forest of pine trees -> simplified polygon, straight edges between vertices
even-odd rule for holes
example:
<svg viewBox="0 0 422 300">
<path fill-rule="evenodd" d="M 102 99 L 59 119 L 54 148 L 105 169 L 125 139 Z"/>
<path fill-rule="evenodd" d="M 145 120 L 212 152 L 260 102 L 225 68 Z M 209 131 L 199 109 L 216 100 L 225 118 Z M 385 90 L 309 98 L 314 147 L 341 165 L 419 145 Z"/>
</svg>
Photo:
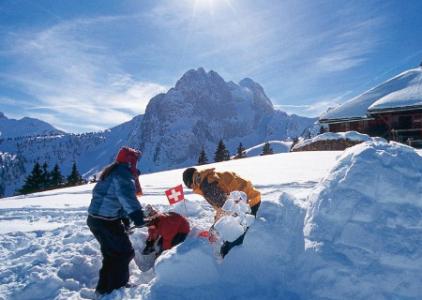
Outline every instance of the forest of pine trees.
<svg viewBox="0 0 422 300">
<path fill-rule="evenodd" d="M 48 169 L 48 165 L 46 162 L 41 166 L 37 161 L 33 167 L 31 174 L 29 174 L 25 180 L 24 184 L 18 192 L 20 194 L 27 194 L 56 188 L 66 186 L 73 186 L 85 183 L 78 170 L 75 162 L 73 163 L 72 168 L 71 174 L 65 179 L 60 170 L 60 169 L 57 163 L 50 172 Z"/>
<path fill-rule="evenodd" d="M 221 138 L 217 146 L 214 156 L 214 161 L 217 162 L 225 161 L 230 160 L 230 153 L 228 149 L 226 147 L 222 139 Z M 247 157 L 245 150 L 245 148 L 242 143 L 238 143 L 240 144 L 236 150 L 236 154 L 234 157 L 234 159 L 244 158 Z M 203 146 L 202 148 L 198 158 L 198 165 L 202 165 L 210 163 L 209 162 Z"/>
</svg>

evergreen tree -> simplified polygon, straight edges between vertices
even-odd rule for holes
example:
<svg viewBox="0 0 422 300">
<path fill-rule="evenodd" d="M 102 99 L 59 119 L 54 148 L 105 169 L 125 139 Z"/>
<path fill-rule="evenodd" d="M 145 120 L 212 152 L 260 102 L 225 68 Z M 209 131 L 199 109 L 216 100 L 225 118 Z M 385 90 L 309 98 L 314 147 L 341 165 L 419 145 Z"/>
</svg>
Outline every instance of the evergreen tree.
<svg viewBox="0 0 422 300">
<path fill-rule="evenodd" d="M 221 139 L 218 144 L 214 157 L 215 162 L 219 162 L 223 161 L 230 160 L 230 155 L 228 150 L 227 150 L 225 145 L 222 139 Z"/>
<path fill-rule="evenodd" d="M 235 159 L 243 158 L 246 157 L 245 149 L 242 144 L 243 143 L 240 143 L 237 149 L 237 150 L 236 154 Z"/>
<path fill-rule="evenodd" d="M 84 181 L 83 180 L 78 170 L 77 169 L 76 162 L 73 162 L 71 173 L 67 178 L 67 185 L 72 186 L 80 184 Z"/>
<path fill-rule="evenodd" d="M 326 132 L 326 129 L 322 126 L 320 126 L 319 134 L 322 134 Z"/>
<path fill-rule="evenodd" d="M 53 188 L 61 186 L 64 182 L 64 178 L 62 175 L 59 167 L 56 163 L 53 169 L 50 174 L 50 187 L 54 187 Z"/>
<path fill-rule="evenodd" d="M 202 146 L 202 149 L 199 155 L 198 161 L 198 165 L 203 165 L 208 163 L 208 159 L 205 152 L 204 148 Z"/>
<path fill-rule="evenodd" d="M 266 155 L 273 154 L 273 148 L 272 150 L 271 146 L 269 142 L 266 142 L 263 147 L 261 155 Z"/>
<path fill-rule="evenodd" d="M 23 186 L 19 191 L 19 193 L 23 194 L 27 194 L 39 191 L 43 188 L 43 172 L 41 167 L 39 163 L 37 162 L 33 165 L 33 169 L 31 173 L 25 180 L 25 182 Z"/>
<path fill-rule="evenodd" d="M 49 171 L 48 170 L 48 166 L 47 162 L 43 162 L 45 163 L 42 166 L 42 175 L 41 173 L 42 187 L 40 187 L 44 190 L 49 188 L 50 186 L 50 176 L 51 176 Z"/>
</svg>

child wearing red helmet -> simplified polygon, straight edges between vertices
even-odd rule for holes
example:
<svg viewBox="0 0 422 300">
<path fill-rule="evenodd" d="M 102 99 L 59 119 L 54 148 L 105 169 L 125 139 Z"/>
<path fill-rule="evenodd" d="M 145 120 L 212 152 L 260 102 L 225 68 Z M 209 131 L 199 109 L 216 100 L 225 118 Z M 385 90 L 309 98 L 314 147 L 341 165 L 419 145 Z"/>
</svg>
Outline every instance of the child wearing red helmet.
<svg viewBox="0 0 422 300">
<path fill-rule="evenodd" d="M 139 175 L 136 165 L 138 160 L 141 156 L 141 152 L 131 148 L 123 147 L 119 151 L 114 162 L 106 167 L 102 172 L 99 180 L 93 190 L 91 202 L 88 211 L 87 225 L 100 244 L 103 258 L 103 264 L 99 274 L 99 280 L 96 289 L 96 295 L 102 295 L 107 294 L 113 291 L 128 284 L 129 278 L 129 263 L 134 257 L 134 250 L 125 229 L 124 220 L 130 219 L 134 222 L 135 226 L 141 227 L 145 225 L 142 207 L 137 198 L 142 192 L 138 179 Z"/>
</svg>

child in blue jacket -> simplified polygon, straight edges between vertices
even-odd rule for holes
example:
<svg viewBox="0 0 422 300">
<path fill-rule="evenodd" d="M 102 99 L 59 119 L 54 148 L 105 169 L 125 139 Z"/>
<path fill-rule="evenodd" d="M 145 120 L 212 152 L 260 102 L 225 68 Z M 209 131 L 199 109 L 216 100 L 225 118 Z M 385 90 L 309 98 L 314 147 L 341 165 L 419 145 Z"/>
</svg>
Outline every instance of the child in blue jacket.
<svg viewBox="0 0 422 300">
<path fill-rule="evenodd" d="M 126 147 L 120 149 L 115 161 L 103 170 L 99 181 L 94 188 L 90 205 L 88 209 L 88 216 L 87 223 L 89 228 L 100 244 L 103 258 L 102 267 L 99 272 L 99 280 L 96 289 L 96 293 L 98 296 L 110 293 L 114 290 L 127 285 L 129 280 L 129 263 L 134 257 L 134 251 L 123 223 L 128 217 L 133 221 L 135 225 L 140 227 L 144 226 L 144 216 L 142 208 L 136 196 L 142 193 L 138 178 L 139 172 L 136 167 L 137 162 L 141 154 L 139 151 Z"/>
</svg>

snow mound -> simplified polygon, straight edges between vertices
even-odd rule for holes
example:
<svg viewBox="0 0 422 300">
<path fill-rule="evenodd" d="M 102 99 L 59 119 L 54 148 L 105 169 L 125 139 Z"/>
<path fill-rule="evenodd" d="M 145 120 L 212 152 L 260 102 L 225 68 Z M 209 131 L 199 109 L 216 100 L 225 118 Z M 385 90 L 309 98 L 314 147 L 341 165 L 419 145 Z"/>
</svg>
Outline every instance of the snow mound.
<svg viewBox="0 0 422 300">
<path fill-rule="evenodd" d="M 321 141 L 345 140 L 347 140 L 355 142 L 363 142 L 371 140 L 371 136 L 354 131 L 348 131 L 346 132 L 328 132 L 318 135 L 313 138 L 309 139 L 305 139 L 299 140 L 299 142 L 293 146 L 292 150 L 304 147 L 305 146 Z"/>
<path fill-rule="evenodd" d="M 294 202 L 298 201 L 291 195 L 284 193 L 277 202 L 263 202 L 258 213 L 258 218 L 249 229 L 242 246 L 234 247 L 221 264 L 216 260 L 213 247 L 207 239 L 191 236 L 183 243 L 164 253 L 157 261 L 155 267 L 156 278 L 148 296 L 153 299 L 279 299 L 283 296 L 287 299 L 298 299 L 298 295 L 292 291 L 295 281 L 295 260 L 304 250 L 303 223 L 305 212 Z"/>
<path fill-rule="evenodd" d="M 422 267 L 422 159 L 412 148 L 394 142 L 370 141 L 355 146 L 346 150 L 328 175 L 315 189 L 309 197 L 310 207 L 306 214 L 304 231 L 307 256 L 302 271 L 309 278 L 312 298 L 335 299 L 415 299 L 422 294 L 422 278 L 420 274 Z"/>
</svg>

